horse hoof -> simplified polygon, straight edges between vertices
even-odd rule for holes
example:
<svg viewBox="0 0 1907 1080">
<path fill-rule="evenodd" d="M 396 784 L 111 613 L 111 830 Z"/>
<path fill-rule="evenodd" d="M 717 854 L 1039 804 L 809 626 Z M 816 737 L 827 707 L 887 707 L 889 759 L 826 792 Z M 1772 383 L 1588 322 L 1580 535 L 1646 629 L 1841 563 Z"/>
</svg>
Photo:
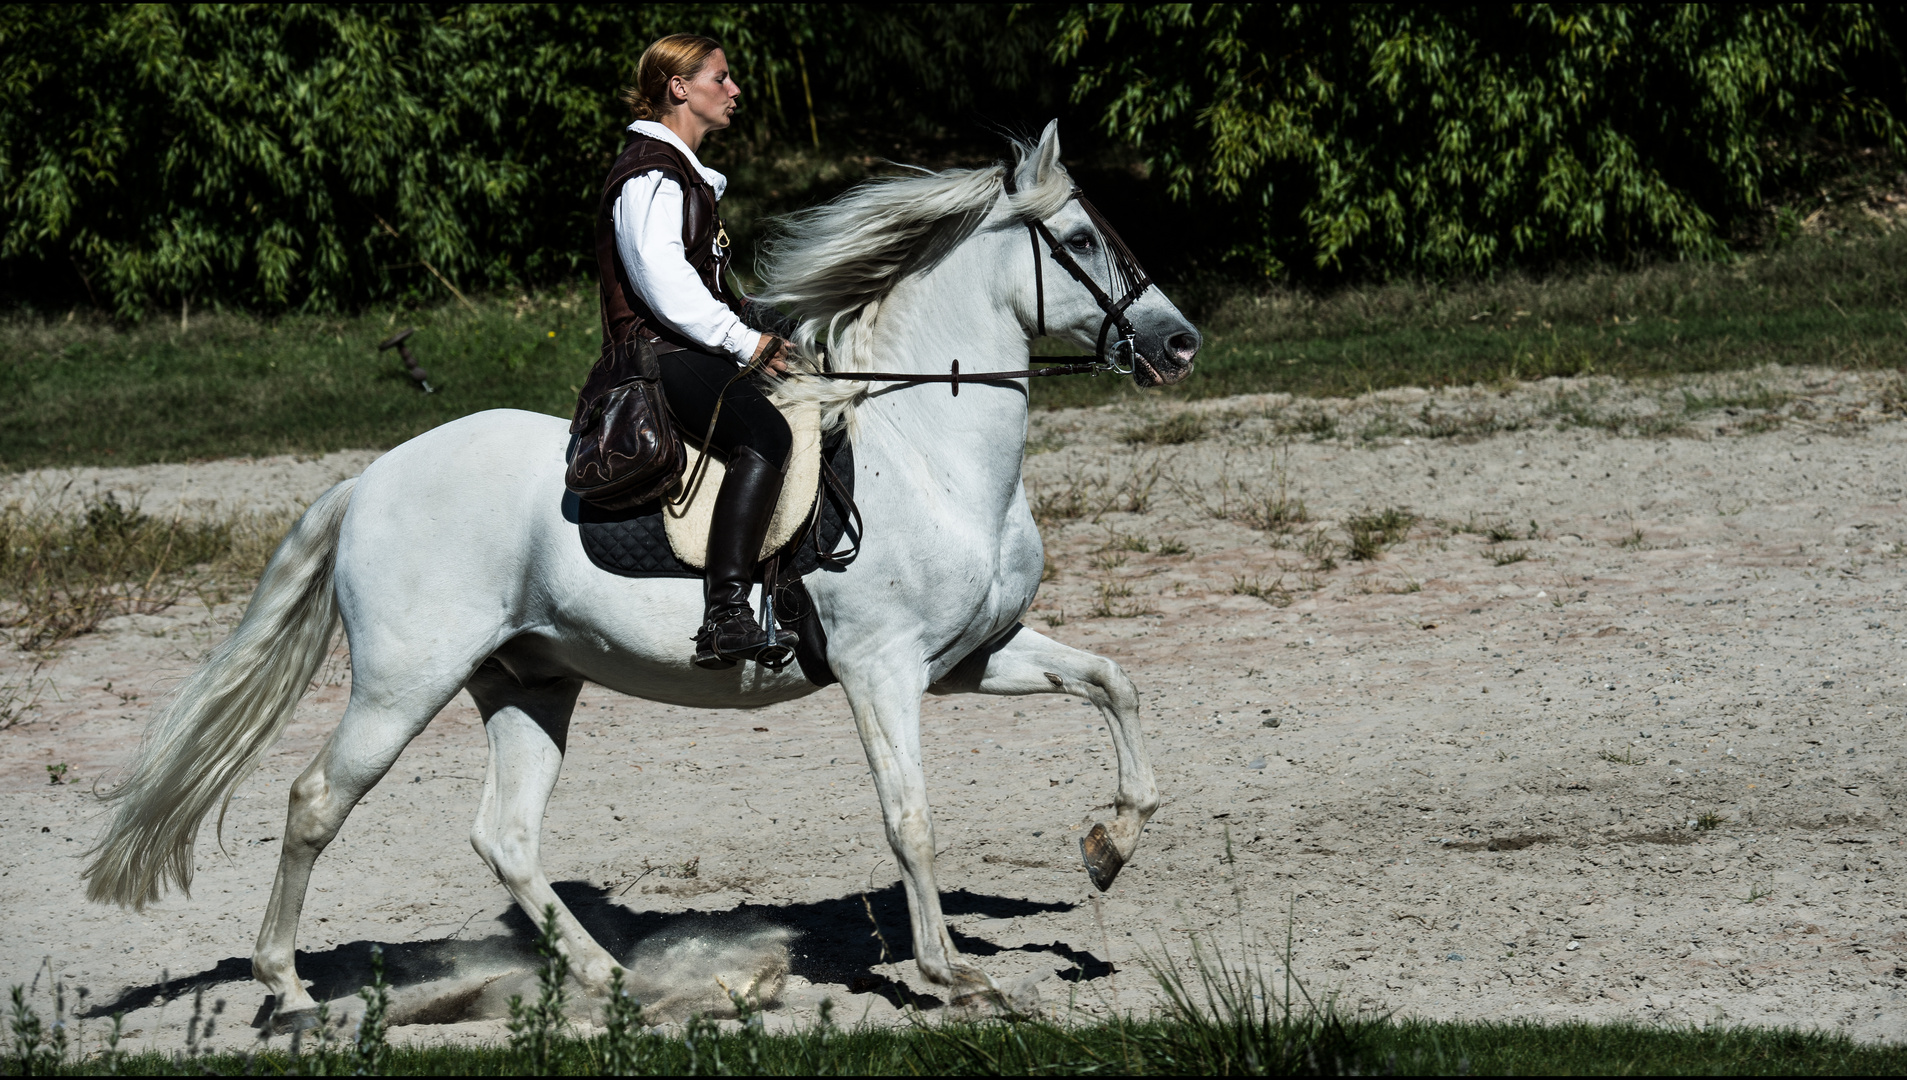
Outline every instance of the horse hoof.
<svg viewBox="0 0 1907 1080">
<path fill-rule="evenodd" d="M 955 1018 L 971 1021 L 989 1019 L 1023 1019 L 1037 1017 L 1041 1014 L 1040 997 L 1034 978 L 1008 988 L 991 988 L 958 995 L 949 1002 L 948 1010 Z"/>
<path fill-rule="evenodd" d="M 1083 861 L 1093 884 L 1102 893 L 1108 890 L 1123 867 L 1124 863 L 1103 824 L 1095 824 L 1089 834 L 1080 840 L 1080 845 Z"/>
<path fill-rule="evenodd" d="M 320 1024 L 316 1008 L 308 1008 L 283 1012 L 274 1012 L 271 1021 L 271 1033 L 280 1035 L 315 1029 Z"/>
<path fill-rule="evenodd" d="M 995 991 L 983 990 L 953 997 L 947 1007 L 950 1013 L 961 1019 L 972 1020 L 981 1019 L 1003 1015 L 1005 1011 L 1003 997 Z"/>
</svg>

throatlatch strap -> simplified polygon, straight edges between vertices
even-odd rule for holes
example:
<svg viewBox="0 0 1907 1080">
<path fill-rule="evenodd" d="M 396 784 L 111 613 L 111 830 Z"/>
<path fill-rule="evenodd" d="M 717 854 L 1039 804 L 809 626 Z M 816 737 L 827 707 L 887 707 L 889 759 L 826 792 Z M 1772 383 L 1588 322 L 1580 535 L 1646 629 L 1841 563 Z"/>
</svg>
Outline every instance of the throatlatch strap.
<svg viewBox="0 0 1907 1080">
<path fill-rule="evenodd" d="M 1033 250 L 1036 279 L 1036 300 L 1037 338 L 1046 336 L 1044 320 L 1043 273 L 1043 262 L 1040 249 L 1040 238 L 1038 232 L 1029 223 L 1029 236 Z"/>
</svg>

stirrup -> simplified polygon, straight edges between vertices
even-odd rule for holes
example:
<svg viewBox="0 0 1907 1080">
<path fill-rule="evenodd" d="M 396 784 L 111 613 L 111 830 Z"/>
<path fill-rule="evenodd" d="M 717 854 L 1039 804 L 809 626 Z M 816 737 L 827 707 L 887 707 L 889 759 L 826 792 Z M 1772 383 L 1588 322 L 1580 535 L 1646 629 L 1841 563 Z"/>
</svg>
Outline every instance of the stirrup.
<svg viewBox="0 0 1907 1080">
<path fill-rule="evenodd" d="M 781 671 L 796 660 L 795 648 L 799 640 L 796 634 L 786 631 L 780 631 L 773 642 L 765 643 L 754 657 L 756 663 L 773 671 Z"/>
</svg>

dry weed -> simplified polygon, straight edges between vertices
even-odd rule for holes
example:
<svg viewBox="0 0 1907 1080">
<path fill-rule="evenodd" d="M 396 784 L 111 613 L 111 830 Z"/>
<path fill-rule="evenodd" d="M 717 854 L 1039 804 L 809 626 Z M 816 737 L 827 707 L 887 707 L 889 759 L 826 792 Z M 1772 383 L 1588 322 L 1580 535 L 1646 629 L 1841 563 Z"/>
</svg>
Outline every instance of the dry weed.
<svg viewBox="0 0 1907 1080">
<path fill-rule="evenodd" d="M 1036 522 L 1043 528 L 1050 525 L 1090 517 L 1095 517 L 1104 512 L 1104 482 L 1089 477 L 1071 476 L 1061 485 L 1036 487 L 1032 494 L 1031 509 Z"/>
<path fill-rule="evenodd" d="M 1315 571 L 1328 572 L 1337 568 L 1338 562 L 1336 557 L 1340 550 L 1339 546 L 1326 532 L 1323 528 L 1317 528 L 1306 534 L 1298 544 L 1299 551 L 1313 562 Z"/>
<path fill-rule="evenodd" d="M 1218 477 L 1209 484 L 1175 475 L 1166 477 L 1167 481 L 1184 501 L 1209 517 L 1236 522 L 1261 531 L 1283 534 L 1311 519 L 1303 498 L 1291 495 L 1288 474 L 1282 458 L 1273 457 L 1273 479 L 1267 484 L 1231 476 L 1229 458 L 1221 465 Z"/>
<path fill-rule="evenodd" d="M 261 571 L 288 521 L 230 516 L 212 521 L 175 517 L 163 521 L 122 503 L 109 493 L 68 514 L 57 508 L 27 512 L 15 504 L 0 512 L 0 624 L 20 649 L 44 649 L 97 628 L 102 621 L 119 615 L 157 613 L 189 592 L 249 585 Z"/>
<path fill-rule="evenodd" d="M 1350 541 L 1348 551 L 1352 560 L 1369 561 L 1379 558 L 1384 549 L 1404 539 L 1419 519 L 1417 515 L 1405 508 L 1389 507 L 1379 511 L 1370 511 L 1347 518 L 1344 525 Z"/>
<path fill-rule="evenodd" d="M 1132 600 L 1133 590 L 1129 584 L 1112 578 L 1099 583 L 1095 606 L 1091 613 L 1095 617 L 1131 618 L 1157 613 Z"/>
<path fill-rule="evenodd" d="M 43 664 L 37 664 L 22 676 L 11 680 L 0 682 L 0 732 L 23 722 L 28 713 L 38 708 L 41 696 L 51 687 L 50 682 L 39 675 Z"/>
<path fill-rule="evenodd" d="M 1284 585 L 1284 575 L 1280 574 L 1278 579 L 1274 582 L 1266 584 L 1261 576 L 1245 577 L 1241 575 L 1234 576 L 1231 592 L 1236 595 L 1245 595 L 1255 597 L 1280 608 L 1291 606 L 1295 598 L 1291 590 Z"/>
<path fill-rule="evenodd" d="M 1077 520 L 1096 521 L 1106 513 L 1114 511 L 1142 514 L 1149 512 L 1152 494 L 1162 476 L 1162 464 L 1155 458 L 1134 465 L 1122 481 L 1084 475 L 1067 476 L 1063 482 L 1049 485 L 1029 485 L 1029 505 L 1037 524 L 1042 527 Z"/>
<path fill-rule="evenodd" d="M 1208 433 L 1208 422 L 1202 414 L 1190 412 L 1182 412 L 1175 415 L 1130 429 L 1121 435 L 1122 441 L 1130 445 L 1153 446 L 1180 445 L 1198 441 Z"/>
</svg>

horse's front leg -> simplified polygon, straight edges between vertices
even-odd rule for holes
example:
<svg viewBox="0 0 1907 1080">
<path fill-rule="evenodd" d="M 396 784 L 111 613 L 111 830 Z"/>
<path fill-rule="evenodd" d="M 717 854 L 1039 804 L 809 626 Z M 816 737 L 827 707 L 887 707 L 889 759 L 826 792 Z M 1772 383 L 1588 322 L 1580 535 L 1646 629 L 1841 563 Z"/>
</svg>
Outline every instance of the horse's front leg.
<svg viewBox="0 0 1907 1080">
<path fill-rule="evenodd" d="M 987 1001 L 1005 1004 L 997 986 L 982 970 L 964 962 L 946 929 L 934 871 L 935 846 L 933 825 L 926 792 L 920 744 L 920 702 L 925 678 L 893 677 L 892 672 L 904 665 L 872 665 L 881 675 L 859 677 L 853 672 L 845 673 L 843 681 L 871 769 L 882 812 L 887 839 L 900 866 L 910 914 L 917 967 L 926 982 L 949 989 L 953 1005 L 966 1009 Z"/>
<path fill-rule="evenodd" d="M 1106 719 L 1118 760 L 1118 787 L 1114 802 L 1115 817 L 1110 827 L 1098 823 L 1081 842 L 1082 856 L 1095 887 L 1105 892 L 1133 855 L 1143 827 L 1159 805 L 1157 788 L 1141 730 L 1138 697 L 1132 682 L 1114 661 L 1061 644 L 1023 626 L 1015 626 L 1006 635 L 976 652 L 929 690 L 937 694 L 974 692 L 998 695 L 1064 693 L 1090 700 Z"/>
</svg>

